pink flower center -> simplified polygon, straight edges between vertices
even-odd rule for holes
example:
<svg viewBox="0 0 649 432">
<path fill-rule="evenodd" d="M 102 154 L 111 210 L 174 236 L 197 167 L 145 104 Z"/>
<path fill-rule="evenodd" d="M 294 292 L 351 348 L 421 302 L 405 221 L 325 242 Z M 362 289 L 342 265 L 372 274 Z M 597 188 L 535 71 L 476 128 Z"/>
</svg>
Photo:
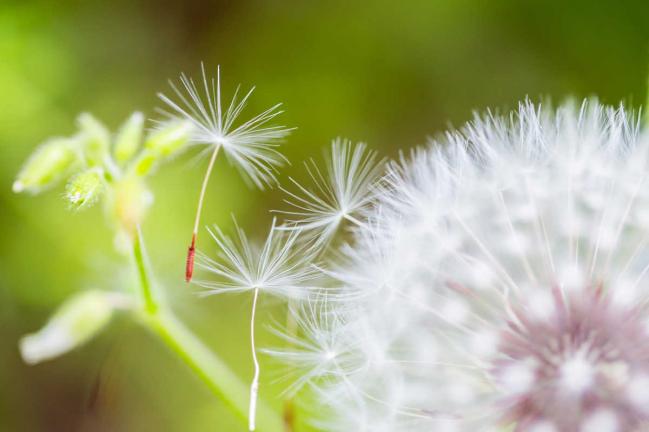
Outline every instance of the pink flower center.
<svg viewBox="0 0 649 432">
<path fill-rule="evenodd" d="M 580 292 L 567 294 L 556 288 L 552 291 L 553 301 L 549 302 L 547 311 L 540 317 L 530 313 L 530 304 L 514 309 L 514 317 L 502 332 L 498 358 L 494 363 L 491 371 L 502 396 L 498 403 L 505 413 L 503 422 L 517 424 L 517 431 L 541 430 L 554 432 L 597 431 L 610 432 L 633 431 L 649 419 L 649 335 L 646 325 L 642 322 L 639 308 L 617 305 L 599 288 L 589 287 Z"/>
</svg>

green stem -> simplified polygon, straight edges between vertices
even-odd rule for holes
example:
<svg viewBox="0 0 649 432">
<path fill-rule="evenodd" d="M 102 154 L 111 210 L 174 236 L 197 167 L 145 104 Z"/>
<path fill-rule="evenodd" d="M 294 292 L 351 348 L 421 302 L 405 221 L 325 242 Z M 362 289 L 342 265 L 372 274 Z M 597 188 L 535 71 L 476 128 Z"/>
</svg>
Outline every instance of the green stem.
<svg viewBox="0 0 649 432">
<path fill-rule="evenodd" d="M 143 300 L 142 315 L 142 322 L 152 331 L 158 335 L 161 339 L 181 360 L 185 362 L 216 396 L 220 399 L 244 422 L 248 422 L 248 388 L 220 358 L 208 348 L 157 299 L 153 290 L 153 284 L 147 261 L 141 233 L 138 229 L 133 246 L 133 254 L 140 281 L 140 292 Z M 257 410 L 257 430 L 264 432 L 280 432 L 284 430 L 283 422 L 280 416 L 260 400 Z"/>
<path fill-rule="evenodd" d="M 153 314 L 158 310 L 158 305 L 154 296 L 152 284 L 152 280 L 146 258 L 146 252 L 144 248 L 142 234 L 138 225 L 133 244 L 133 255 L 139 278 L 140 294 L 141 294 L 144 308 L 147 313 Z"/>
</svg>

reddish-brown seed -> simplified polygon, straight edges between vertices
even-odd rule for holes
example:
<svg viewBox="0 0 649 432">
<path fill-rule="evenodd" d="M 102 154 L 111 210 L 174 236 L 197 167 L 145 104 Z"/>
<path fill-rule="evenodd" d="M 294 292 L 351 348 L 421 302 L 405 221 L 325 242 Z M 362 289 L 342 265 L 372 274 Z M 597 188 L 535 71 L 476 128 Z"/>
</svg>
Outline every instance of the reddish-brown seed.
<svg viewBox="0 0 649 432">
<path fill-rule="evenodd" d="M 195 249 L 196 234 L 193 234 L 191 244 L 188 250 L 186 261 L 186 265 L 185 278 L 186 282 L 190 282 L 192 278 L 194 265 Z"/>
</svg>

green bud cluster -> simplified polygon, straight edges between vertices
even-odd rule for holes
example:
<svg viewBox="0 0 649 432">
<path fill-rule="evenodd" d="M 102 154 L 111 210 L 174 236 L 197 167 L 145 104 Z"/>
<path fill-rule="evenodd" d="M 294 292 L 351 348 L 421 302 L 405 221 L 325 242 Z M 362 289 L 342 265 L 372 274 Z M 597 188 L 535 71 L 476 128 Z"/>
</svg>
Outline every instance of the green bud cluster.
<svg viewBox="0 0 649 432">
<path fill-rule="evenodd" d="M 152 172 L 158 164 L 182 152 L 188 146 L 192 125 L 187 122 L 169 122 L 146 134 L 144 130 L 144 114 L 135 111 L 113 135 L 104 124 L 90 114 L 84 113 L 77 118 L 78 132 L 69 138 L 54 138 L 39 146 L 23 165 L 13 185 L 14 192 L 38 193 L 66 178 L 68 182 L 63 195 L 71 209 L 78 210 L 90 207 L 106 194 L 111 198 L 105 201 L 107 213 L 127 232 L 133 232 L 134 227 L 140 222 L 152 198 L 142 179 Z"/>
</svg>

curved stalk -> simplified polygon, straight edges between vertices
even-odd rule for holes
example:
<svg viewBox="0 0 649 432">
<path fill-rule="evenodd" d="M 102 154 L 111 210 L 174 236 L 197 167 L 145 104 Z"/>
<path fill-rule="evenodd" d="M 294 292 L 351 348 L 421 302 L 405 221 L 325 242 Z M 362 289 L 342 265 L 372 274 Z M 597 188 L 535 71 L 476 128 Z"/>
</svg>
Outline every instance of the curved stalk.
<svg viewBox="0 0 649 432">
<path fill-rule="evenodd" d="M 185 279 L 188 283 L 191 281 L 193 274 L 195 249 L 198 233 L 204 198 L 206 190 L 211 174 L 213 168 L 221 146 L 221 144 L 217 144 L 211 156 L 202 184 L 200 192 L 192 235 L 192 239 L 188 251 L 186 260 Z"/>
<path fill-rule="evenodd" d="M 256 352 L 255 335 L 255 322 L 257 303 L 259 292 L 258 287 L 254 292 L 252 307 L 250 326 L 250 335 L 251 349 L 254 366 L 254 376 L 250 388 L 249 419 L 249 431 L 255 431 L 256 427 L 256 417 L 258 393 L 259 384 L 260 368 Z"/>
<path fill-rule="evenodd" d="M 139 286 L 142 299 L 141 321 L 146 327 L 159 336 L 169 349 L 191 368 L 198 377 L 207 385 L 209 389 L 233 411 L 241 421 L 247 423 L 249 410 L 248 388 L 224 362 L 198 339 L 184 324 L 177 319 L 169 308 L 165 306 L 155 294 L 152 278 L 149 269 L 141 233 L 138 228 L 133 244 L 133 255 L 140 282 Z M 260 400 L 257 409 L 257 428 L 263 432 L 283 432 L 283 422 L 280 416 Z"/>
</svg>

